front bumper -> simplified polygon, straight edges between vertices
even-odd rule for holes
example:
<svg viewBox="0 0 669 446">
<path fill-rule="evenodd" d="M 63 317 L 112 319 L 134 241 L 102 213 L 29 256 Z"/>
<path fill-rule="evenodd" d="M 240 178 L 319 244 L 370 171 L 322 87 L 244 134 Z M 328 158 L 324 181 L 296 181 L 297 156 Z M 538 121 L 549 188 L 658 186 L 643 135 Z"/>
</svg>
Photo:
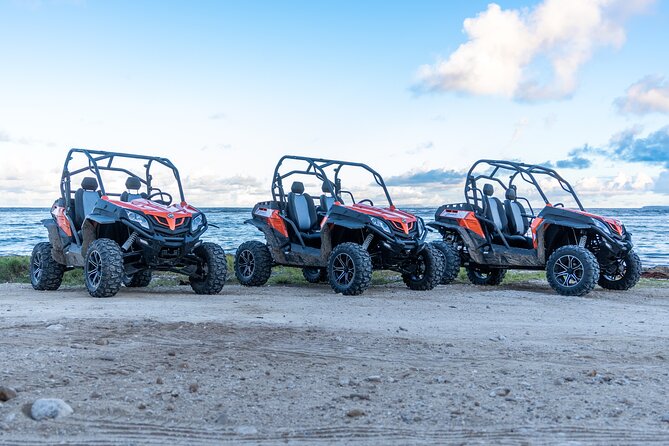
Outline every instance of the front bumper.
<svg viewBox="0 0 669 446">
<path fill-rule="evenodd" d="M 206 225 L 194 233 L 190 233 L 188 229 L 185 228 L 181 230 L 171 231 L 161 228 L 150 232 L 129 222 L 128 227 L 138 235 L 133 245 L 142 249 L 129 252 L 125 255 L 132 256 L 141 256 L 141 263 L 153 269 L 168 269 L 195 264 L 198 260 L 193 251 L 203 242 L 199 239 L 206 229 Z"/>
<path fill-rule="evenodd" d="M 631 238 L 631 234 L 625 230 L 622 236 L 607 233 L 599 228 L 595 228 L 596 231 L 603 241 L 603 247 L 610 251 L 613 256 L 618 257 L 624 255 L 633 249 L 634 245 Z"/>
</svg>

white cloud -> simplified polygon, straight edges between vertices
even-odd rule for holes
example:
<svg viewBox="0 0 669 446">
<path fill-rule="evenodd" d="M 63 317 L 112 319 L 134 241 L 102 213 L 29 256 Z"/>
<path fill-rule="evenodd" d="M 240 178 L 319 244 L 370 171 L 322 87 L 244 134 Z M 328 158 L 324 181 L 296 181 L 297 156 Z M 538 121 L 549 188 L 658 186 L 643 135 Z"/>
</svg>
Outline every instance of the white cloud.
<svg viewBox="0 0 669 446">
<path fill-rule="evenodd" d="M 529 119 L 525 117 L 523 117 L 517 121 L 514 126 L 514 130 L 511 138 L 511 142 L 514 142 L 520 139 L 525 129 L 528 125 L 529 123 Z"/>
<path fill-rule="evenodd" d="M 498 5 L 491 2 L 486 10 L 474 17 L 465 19 L 463 27 L 469 41 L 460 45 L 447 59 L 438 61 L 434 64 L 421 66 L 418 72 L 419 87 L 432 91 L 453 91 L 481 95 L 495 95 L 530 101 L 564 98 L 572 94 L 577 86 L 577 77 L 580 67 L 590 59 L 595 49 L 599 47 L 619 47 L 624 43 L 625 37 L 623 22 L 629 15 L 641 12 L 651 0 L 546 0 L 531 9 L 503 9 Z M 550 66 L 547 75 L 542 74 L 542 60 L 547 60 Z"/>
<path fill-rule="evenodd" d="M 644 114 L 654 112 L 669 113 L 669 81 L 662 77 L 658 76 L 648 76 L 629 86 L 624 96 L 619 98 L 614 102 L 620 113 Z"/>
<path fill-rule="evenodd" d="M 669 170 L 662 171 L 654 183 L 653 188 L 655 192 L 669 195 Z"/>
</svg>

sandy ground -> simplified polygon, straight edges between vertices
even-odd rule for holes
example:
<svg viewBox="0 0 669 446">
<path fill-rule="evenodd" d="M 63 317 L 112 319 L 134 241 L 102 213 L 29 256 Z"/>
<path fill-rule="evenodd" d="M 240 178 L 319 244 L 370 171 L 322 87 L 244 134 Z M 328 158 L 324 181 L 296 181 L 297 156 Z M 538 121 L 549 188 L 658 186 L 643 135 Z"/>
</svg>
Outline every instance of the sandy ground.
<svg viewBox="0 0 669 446">
<path fill-rule="evenodd" d="M 81 287 L 52 292 L 35 292 L 27 285 L 0 285 L 0 385 L 17 388 L 19 396 L 0 405 L 0 443 L 19 444 L 70 442 L 80 444 L 331 444 L 475 444 L 504 443 L 613 444 L 669 442 L 669 368 L 669 287 L 640 287 L 626 293 L 597 290 L 585 298 L 558 297 L 540 281 L 492 288 L 452 285 L 430 292 L 411 292 L 398 284 L 371 288 L 361 297 L 335 296 L 327 286 L 277 286 L 249 289 L 228 285 L 219 296 L 196 297 L 188 287 L 123 290 L 113 299 L 93 299 Z M 75 413 L 63 419 L 35 422 L 24 414 L 36 398 L 61 398 L 71 405 Z"/>
</svg>

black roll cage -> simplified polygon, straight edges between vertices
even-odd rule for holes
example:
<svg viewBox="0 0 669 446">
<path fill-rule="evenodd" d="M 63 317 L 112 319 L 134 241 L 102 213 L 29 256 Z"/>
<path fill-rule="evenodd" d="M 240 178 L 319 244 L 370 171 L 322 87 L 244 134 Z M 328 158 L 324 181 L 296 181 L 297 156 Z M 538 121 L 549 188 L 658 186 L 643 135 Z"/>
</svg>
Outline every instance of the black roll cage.
<svg viewBox="0 0 669 446">
<path fill-rule="evenodd" d="M 477 187 L 477 181 L 484 179 L 497 182 L 503 187 L 505 191 L 513 185 L 514 180 L 518 177 L 531 184 L 535 187 L 546 204 L 551 204 L 535 177 L 536 174 L 543 175 L 547 175 L 557 180 L 563 190 L 572 196 L 582 212 L 585 210 L 576 193 L 568 181 L 563 178 L 554 170 L 544 166 L 528 164 L 510 161 L 483 159 L 475 162 L 468 172 L 464 190 L 466 203 L 484 211 L 482 190 Z M 496 176 L 500 170 L 506 170 L 513 171 L 509 178 L 508 185 Z M 488 164 L 492 169 L 489 173 L 485 173 L 474 175 L 474 170 L 481 164 Z"/>
<path fill-rule="evenodd" d="M 390 207 L 394 206 L 384 181 L 380 174 L 366 164 L 353 162 L 289 155 L 285 155 L 279 161 L 275 169 L 271 189 L 273 201 L 286 202 L 286 196 L 283 185 L 283 179 L 296 174 L 312 175 L 327 184 L 331 196 L 337 200 L 341 192 L 341 181 L 339 177 L 340 170 L 345 166 L 357 167 L 366 170 L 371 173 L 375 181 L 383 190 L 386 198 Z M 303 161 L 307 163 L 307 167 L 303 170 L 293 170 L 283 174 L 280 173 L 280 167 L 285 160 L 292 160 Z M 324 170 L 334 165 L 334 182 L 329 180 Z"/>
<path fill-rule="evenodd" d="M 169 159 L 165 158 L 145 155 L 140 155 L 116 152 L 72 148 L 68 153 L 65 161 L 62 174 L 60 187 L 62 196 L 65 202 L 66 209 L 70 207 L 71 195 L 71 177 L 87 171 L 92 172 L 96 178 L 102 195 L 111 195 L 115 196 L 121 194 L 108 194 L 105 190 L 100 171 L 108 171 L 121 172 L 133 177 L 138 178 L 142 184 L 146 185 L 148 192 L 152 190 L 151 184 L 152 178 L 150 170 L 153 163 L 158 163 L 172 170 L 178 186 L 181 202 L 185 202 L 183 190 L 178 170 Z M 112 166 L 115 158 L 122 158 L 144 160 L 148 162 L 145 165 L 145 177 L 143 178 L 136 174 L 124 168 Z M 73 159 L 73 154 L 82 153 L 88 159 L 88 166 L 77 169 L 73 171 L 69 171 L 69 164 Z"/>
</svg>

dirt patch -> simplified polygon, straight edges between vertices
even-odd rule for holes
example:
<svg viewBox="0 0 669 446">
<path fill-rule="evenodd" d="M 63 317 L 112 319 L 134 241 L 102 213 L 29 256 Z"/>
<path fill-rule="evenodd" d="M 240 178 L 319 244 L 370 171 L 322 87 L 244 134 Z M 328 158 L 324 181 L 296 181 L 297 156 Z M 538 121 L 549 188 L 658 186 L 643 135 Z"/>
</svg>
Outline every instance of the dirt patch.
<svg viewBox="0 0 669 446">
<path fill-rule="evenodd" d="M 642 288 L 626 294 L 597 290 L 587 298 L 565 298 L 555 295 L 542 282 L 490 288 L 454 285 L 429 293 L 410 292 L 399 286 L 375 287 L 361 297 L 351 298 L 335 295 L 325 286 L 244 288 L 228 287 L 218 296 L 200 298 L 179 287 L 134 291 L 124 289 L 114 299 L 92 299 L 79 287 L 43 294 L 21 285 L 0 285 L 0 349 L 5 359 L 0 367 L 0 385 L 16 388 L 18 396 L 0 405 L 0 444 L 40 442 L 193 444 L 230 442 L 307 444 L 330 443 L 358 444 L 553 442 L 610 443 L 664 441 L 669 434 L 667 385 L 669 288 Z M 21 409 L 38 398 L 61 398 L 74 408 L 74 414 L 58 420 L 37 422 L 26 417 Z"/>
</svg>

